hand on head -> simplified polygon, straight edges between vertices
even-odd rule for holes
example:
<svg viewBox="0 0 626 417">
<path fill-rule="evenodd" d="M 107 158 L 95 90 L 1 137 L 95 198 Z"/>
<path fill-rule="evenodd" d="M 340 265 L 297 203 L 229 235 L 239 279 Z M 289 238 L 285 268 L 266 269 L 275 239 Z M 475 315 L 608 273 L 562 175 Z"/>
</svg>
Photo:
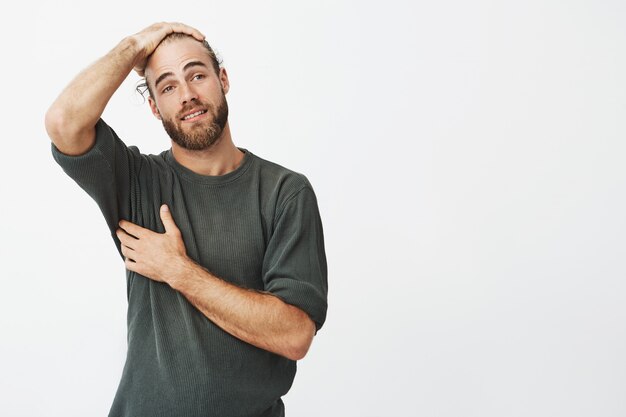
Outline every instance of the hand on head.
<svg viewBox="0 0 626 417">
<path fill-rule="evenodd" d="M 186 34 L 192 36 L 201 42 L 206 38 L 200 31 L 190 26 L 181 23 L 171 22 L 162 22 L 154 24 L 131 36 L 137 43 L 139 52 L 133 68 L 140 76 L 144 77 L 144 72 L 148 57 L 150 56 L 165 37 L 174 32 Z"/>
</svg>

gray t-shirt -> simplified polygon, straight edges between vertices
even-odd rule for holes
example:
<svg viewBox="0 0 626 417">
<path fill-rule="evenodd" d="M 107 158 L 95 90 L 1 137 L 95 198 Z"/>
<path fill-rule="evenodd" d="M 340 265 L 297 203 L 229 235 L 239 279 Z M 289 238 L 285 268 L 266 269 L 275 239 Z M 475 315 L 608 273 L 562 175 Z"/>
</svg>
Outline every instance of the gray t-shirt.
<svg viewBox="0 0 626 417">
<path fill-rule="evenodd" d="M 101 118 L 96 125 L 96 140 L 94 146 L 82 156 L 67 156 L 52 144 L 53 157 L 68 175 L 96 201 L 104 216 L 121 256 L 120 243 L 115 234 L 120 218 L 161 233 L 165 231 L 159 213 L 160 204 L 167 204 L 183 236 L 188 256 L 219 277 L 238 286 L 269 292 L 306 312 L 320 329 L 327 316 L 327 271 L 322 224 L 314 191 L 305 176 L 263 159 L 242 148 L 245 155 L 239 167 L 222 176 L 199 175 L 181 165 L 174 159 L 170 149 L 158 155 L 144 155 L 134 146 L 127 147 Z M 127 270 L 128 323 L 128 352 L 120 384 L 110 412 L 109 417 L 252 417 L 285 415 L 281 398 L 291 387 L 296 370 L 296 362 L 249 344 L 229 334 L 210 321 L 182 295 L 168 286 Z"/>
</svg>

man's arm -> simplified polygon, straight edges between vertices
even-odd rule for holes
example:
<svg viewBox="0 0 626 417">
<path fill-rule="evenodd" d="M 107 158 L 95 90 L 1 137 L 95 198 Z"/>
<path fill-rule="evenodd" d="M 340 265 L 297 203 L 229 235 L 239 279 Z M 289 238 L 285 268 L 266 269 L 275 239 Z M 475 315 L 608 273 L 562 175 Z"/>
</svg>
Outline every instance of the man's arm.
<svg viewBox="0 0 626 417">
<path fill-rule="evenodd" d="M 209 319 L 226 331 L 236 337 L 260 348 L 279 354 L 292 360 L 300 360 L 305 356 L 312 342 L 315 332 L 315 325 L 305 312 L 296 307 L 286 303 L 274 295 L 238 287 L 219 278 L 188 258 L 178 272 L 170 277 L 167 283 L 174 289 L 180 292 Z"/>
<path fill-rule="evenodd" d="M 180 23 L 157 23 L 134 35 L 124 38 L 113 50 L 77 75 L 61 93 L 46 113 L 45 124 L 48 134 L 57 148 L 66 155 L 79 155 L 85 153 L 92 147 L 95 140 L 95 127 L 111 97 L 133 68 L 142 76 L 147 59 L 164 37 L 173 32 L 184 32 L 202 41 L 205 37 L 195 29 Z"/>
<path fill-rule="evenodd" d="M 171 214 L 164 206 L 160 213 L 166 232 L 162 234 L 156 233 L 127 221 L 121 221 L 117 234 L 122 244 L 122 252 L 126 259 L 126 268 L 154 280 L 166 283 L 183 294 L 186 298 L 208 318 L 230 334 L 253 345 L 294 360 L 302 359 L 306 355 L 315 333 L 315 325 L 311 318 L 302 310 L 286 303 L 272 294 L 241 288 L 227 282 L 215 276 L 187 257 L 185 248 L 180 231 L 175 224 Z"/>
</svg>

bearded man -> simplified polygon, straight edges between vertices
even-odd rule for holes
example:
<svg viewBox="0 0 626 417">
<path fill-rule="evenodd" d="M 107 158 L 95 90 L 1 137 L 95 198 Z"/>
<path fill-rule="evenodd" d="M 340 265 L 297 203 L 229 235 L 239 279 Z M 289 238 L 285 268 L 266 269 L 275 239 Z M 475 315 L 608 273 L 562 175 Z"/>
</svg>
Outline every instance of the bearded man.
<svg viewBox="0 0 626 417">
<path fill-rule="evenodd" d="M 327 269 L 322 224 L 314 191 L 307 177 L 234 145 L 228 122 L 228 76 L 200 31 L 180 23 L 158 23 L 122 40 L 117 46 L 73 79 L 47 111 L 45 121 L 54 159 L 70 177 L 95 200 L 103 214 L 126 268 L 128 307 L 128 350 L 121 380 L 110 411 L 110 417 L 183 417 L 284 416 L 282 397 L 290 390 L 296 371 L 296 362 L 305 356 L 315 335 L 325 322 L 327 307 Z M 133 69 L 145 79 L 150 110 L 162 123 L 171 140 L 171 148 L 157 155 L 144 155 L 134 146 L 127 146 L 101 117 L 112 95 Z"/>
</svg>

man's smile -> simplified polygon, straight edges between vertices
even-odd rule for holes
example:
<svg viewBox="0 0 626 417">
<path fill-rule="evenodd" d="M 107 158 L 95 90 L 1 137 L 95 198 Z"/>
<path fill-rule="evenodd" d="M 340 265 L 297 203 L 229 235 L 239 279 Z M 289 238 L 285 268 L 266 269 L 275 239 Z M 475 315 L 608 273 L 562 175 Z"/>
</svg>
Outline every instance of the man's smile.
<svg viewBox="0 0 626 417">
<path fill-rule="evenodd" d="M 194 111 L 188 113 L 180 119 L 184 122 L 193 122 L 202 118 L 207 112 L 207 110 L 199 109 L 201 110 L 192 110 Z"/>
</svg>

